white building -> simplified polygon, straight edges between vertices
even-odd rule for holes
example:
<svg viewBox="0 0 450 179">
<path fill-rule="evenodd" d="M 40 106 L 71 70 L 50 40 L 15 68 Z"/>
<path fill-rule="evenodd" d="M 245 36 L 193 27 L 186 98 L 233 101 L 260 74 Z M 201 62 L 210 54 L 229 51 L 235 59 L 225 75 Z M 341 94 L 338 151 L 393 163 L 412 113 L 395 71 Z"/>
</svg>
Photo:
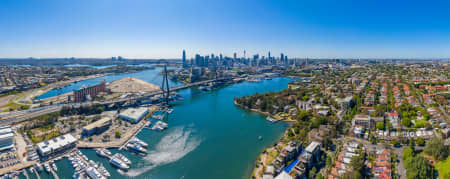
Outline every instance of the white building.
<svg viewBox="0 0 450 179">
<path fill-rule="evenodd" d="M 149 112 L 149 109 L 147 108 L 142 107 L 140 108 L 129 108 L 123 111 L 119 114 L 119 117 L 125 120 L 132 121 L 136 123 L 143 119 Z"/>
<path fill-rule="evenodd" d="M 49 140 L 38 143 L 37 146 L 38 151 L 41 156 L 47 156 L 52 155 L 65 150 L 75 147 L 77 140 L 78 139 L 74 138 L 71 134 L 67 134 Z"/>
<path fill-rule="evenodd" d="M 14 147 L 14 135 L 13 131 L 10 126 L 1 126 L 0 129 L 0 151 L 10 149 Z"/>
</svg>

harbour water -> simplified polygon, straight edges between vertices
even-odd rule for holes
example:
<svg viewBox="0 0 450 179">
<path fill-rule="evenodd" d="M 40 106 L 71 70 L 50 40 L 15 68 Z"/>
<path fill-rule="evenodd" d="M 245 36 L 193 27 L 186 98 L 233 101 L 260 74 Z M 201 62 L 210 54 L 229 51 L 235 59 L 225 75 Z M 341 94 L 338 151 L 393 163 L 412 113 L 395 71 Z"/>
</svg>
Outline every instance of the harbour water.
<svg viewBox="0 0 450 179">
<path fill-rule="evenodd" d="M 137 155 L 127 151 L 110 150 L 113 153 L 120 152 L 132 161 L 131 168 L 126 172 L 119 171 L 111 166 L 107 159 L 97 156 L 94 150 L 85 149 L 81 150 L 89 159 L 103 163 L 104 167 L 111 173 L 111 178 L 155 178 L 159 179 L 190 178 L 198 179 L 205 178 L 225 179 L 234 178 L 249 178 L 257 157 L 263 149 L 275 143 L 281 136 L 289 124 L 283 123 L 272 123 L 265 120 L 265 116 L 239 108 L 233 104 L 233 97 L 271 91 L 278 91 L 286 88 L 290 78 L 275 78 L 271 80 L 263 80 L 259 83 L 243 82 L 207 92 L 202 92 L 195 88 L 179 91 L 185 100 L 180 101 L 173 107 L 174 111 L 169 116 L 166 122 L 170 125 L 167 130 L 160 132 L 153 131 L 145 128 L 137 135 L 138 138 L 149 144 L 146 155 Z M 66 158 L 56 163 L 59 168 L 58 173 L 59 178 L 72 178 L 73 170 Z M 155 78 L 143 71 L 132 75 L 126 74 L 122 76 L 131 76 L 148 81 Z M 107 79 L 117 79 L 121 77 L 103 77 Z M 159 73 L 153 70 L 149 70 L 154 75 Z M 41 178 L 50 177 L 47 175 L 41 174 Z M 85 83 L 93 83 L 92 79 Z M 258 136 L 262 136 L 262 140 L 258 140 Z M 80 86 L 84 81 L 78 82 Z M 176 85 L 176 82 L 171 82 Z"/>
<path fill-rule="evenodd" d="M 146 70 L 134 73 L 117 74 L 104 76 L 102 77 L 94 78 L 82 81 L 75 83 L 71 83 L 71 84 L 60 89 L 61 94 L 71 92 L 80 88 L 84 86 L 87 86 L 99 84 L 102 80 L 106 80 L 104 81 L 109 82 L 116 80 L 126 77 L 132 77 L 137 78 L 156 85 L 160 85 L 162 81 L 163 76 L 159 73 L 163 70 L 161 69 L 163 68 L 159 67 L 158 68 Z M 43 99 L 51 97 L 59 95 L 58 94 L 58 90 L 54 89 L 37 97 L 36 99 Z M 177 81 L 169 80 L 169 85 L 171 86 L 175 86 L 182 85 L 182 83 Z M 101 67 L 96 67 L 99 68 Z"/>
</svg>

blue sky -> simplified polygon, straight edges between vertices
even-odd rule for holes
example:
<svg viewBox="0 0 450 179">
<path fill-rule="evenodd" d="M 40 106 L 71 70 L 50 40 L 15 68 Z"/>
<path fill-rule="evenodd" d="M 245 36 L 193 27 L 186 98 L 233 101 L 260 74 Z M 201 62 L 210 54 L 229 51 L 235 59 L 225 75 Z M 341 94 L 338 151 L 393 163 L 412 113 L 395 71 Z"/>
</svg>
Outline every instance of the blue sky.
<svg viewBox="0 0 450 179">
<path fill-rule="evenodd" d="M 186 49 L 188 57 L 192 57 L 196 52 L 201 54 L 222 53 L 231 57 L 234 51 L 241 57 L 245 49 L 248 55 L 254 54 L 267 55 L 267 50 L 278 56 L 282 51 L 290 57 L 331 58 L 450 58 L 450 1 L 382 0 L 271 0 L 226 0 L 220 1 L 204 0 L 23 0 L 0 0 L 0 57 L 102 57 L 121 56 L 131 58 L 180 58 L 182 49 Z"/>
</svg>

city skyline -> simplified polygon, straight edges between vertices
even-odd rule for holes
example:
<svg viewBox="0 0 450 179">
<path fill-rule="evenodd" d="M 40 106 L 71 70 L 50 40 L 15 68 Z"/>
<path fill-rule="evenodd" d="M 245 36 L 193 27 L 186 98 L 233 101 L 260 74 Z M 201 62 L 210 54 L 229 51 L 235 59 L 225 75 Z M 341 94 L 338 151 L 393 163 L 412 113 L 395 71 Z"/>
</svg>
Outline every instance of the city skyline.
<svg viewBox="0 0 450 179">
<path fill-rule="evenodd" d="M 352 1 L 336 2 L 332 1 L 312 2 L 306 1 L 302 2 L 292 1 L 281 2 L 271 1 L 244 1 L 211 2 L 202 0 L 161 2 L 151 1 L 79 1 L 67 2 L 43 1 L 3 1 L 0 10 L 0 25 L 7 28 L 0 29 L 0 58 L 25 58 L 29 57 L 42 58 L 107 58 L 113 56 L 122 56 L 126 58 L 151 59 L 180 59 L 180 51 L 186 50 L 187 58 L 192 58 L 196 54 L 222 54 L 233 58 L 235 52 L 242 57 L 245 49 L 248 58 L 254 54 L 265 54 L 269 51 L 276 56 L 283 52 L 294 58 L 450 58 L 450 24 L 445 22 L 450 16 L 448 9 L 450 5 L 447 1 L 436 1 L 429 3 L 418 1 L 397 2 L 379 1 L 375 3 Z"/>
</svg>

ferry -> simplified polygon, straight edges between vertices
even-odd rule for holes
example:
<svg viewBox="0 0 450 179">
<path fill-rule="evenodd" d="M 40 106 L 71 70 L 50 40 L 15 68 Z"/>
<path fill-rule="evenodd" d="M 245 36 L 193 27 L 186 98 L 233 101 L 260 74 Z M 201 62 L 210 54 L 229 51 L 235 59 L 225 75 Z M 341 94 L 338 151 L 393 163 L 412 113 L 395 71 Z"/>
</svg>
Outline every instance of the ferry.
<svg viewBox="0 0 450 179">
<path fill-rule="evenodd" d="M 123 162 L 123 161 L 118 158 L 114 157 L 112 157 L 110 161 L 110 163 L 114 166 L 124 170 L 128 170 L 129 168 L 129 166 Z"/>
<path fill-rule="evenodd" d="M 143 147 L 147 147 L 148 145 L 148 144 L 139 139 L 135 137 L 135 138 L 132 139 L 129 143 L 133 144 L 137 144 Z"/>
<path fill-rule="evenodd" d="M 126 143 L 126 146 L 129 150 L 133 150 L 137 152 L 139 152 L 146 153 L 147 151 L 147 150 L 139 145 L 135 144 L 128 143 L 127 145 Z"/>
<path fill-rule="evenodd" d="M 55 172 L 59 170 L 58 169 L 55 163 L 53 163 L 51 164 L 53 169 Z"/>
<path fill-rule="evenodd" d="M 131 161 L 123 155 L 119 153 L 117 153 L 112 157 L 115 157 L 119 159 L 128 165 L 131 164 Z"/>
</svg>

